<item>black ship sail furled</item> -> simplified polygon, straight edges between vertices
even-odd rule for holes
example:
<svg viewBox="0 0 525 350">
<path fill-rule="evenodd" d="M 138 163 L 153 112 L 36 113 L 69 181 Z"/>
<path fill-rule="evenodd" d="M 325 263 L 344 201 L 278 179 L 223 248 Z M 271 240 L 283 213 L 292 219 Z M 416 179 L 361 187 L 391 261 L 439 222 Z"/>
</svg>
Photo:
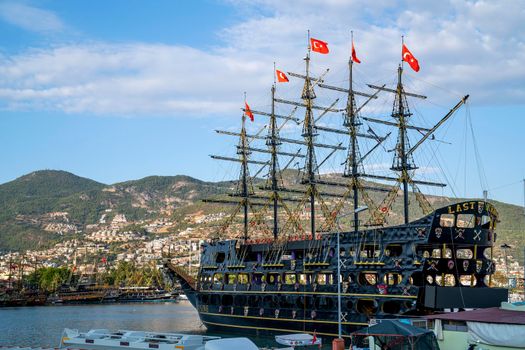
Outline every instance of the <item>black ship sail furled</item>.
<svg viewBox="0 0 525 350">
<path fill-rule="evenodd" d="M 189 276 L 181 267 L 167 264 L 171 272 L 181 280 L 182 287 L 207 327 L 281 332 L 303 331 L 337 337 L 338 321 L 337 300 L 340 295 L 342 303 L 341 317 L 343 333 L 347 335 L 355 328 L 367 325 L 371 318 L 391 318 L 426 314 L 447 309 L 490 307 L 507 300 L 507 289 L 490 287 L 490 277 L 495 270 L 492 254 L 498 215 L 491 203 L 475 200 L 458 203 L 434 210 L 417 186 L 445 186 L 439 183 L 414 179 L 416 168 L 413 156 L 416 150 L 466 102 L 467 94 L 432 128 L 414 126 L 408 122 L 411 116 L 407 98 L 423 99 L 427 97 L 405 91 L 403 83 L 403 63 L 398 66 L 396 87 L 369 85 L 373 93 L 358 92 L 353 89 L 353 65 L 356 58 L 352 43 L 352 56 L 349 60 L 349 86 L 344 88 L 325 84 L 322 76 L 314 77 L 310 72 L 311 38 L 309 42 L 304 74 L 288 72 L 288 76 L 304 80 L 300 102 L 277 98 L 275 79 L 271 91 L 271 111 L 251 110 L 247 104 L 243 114 L 241 132 L 218 131 L 219 133 L 238 137 L 237 157 L 211 156 L 217 159 L 239 163 L 241 170 L 237 189 L 229 198 L 208 199 L 211 203 L 234 204 L 233 213 L 220 228 L 215 239 L 201 246 L 201 267 L 196 278 Z M 390 134 L 380 135 L 369 126 L 367 131 L 362 130 L 363 121 L 397 128 L 397 138 L 391 169 L 397 176 L 367 175 L 364 164 L 370 154 L 380 151 Z M 395 95 L 390 121 L 360 115 L 364 107 L 381 93 Z M 336 180 L 318 175 L 320 167 L 337 152 L 345 152 L 343 177 Z M 337 100 L 327 107 L 315 105 L 316 88 L 343 93 L 346 98 L 346 107 L 337 109 Z M 400 191 L 403 199 L 403 225 L 387 226 L 386 220 Z M 269 117 L 267 134 L 263 135 L 266 125 L 258 133 L 247 134 L 246 115 Z M 293 187 L 285 177 L 292 173 L 288 168 L 298 159 L 303 161 L 299 184 Z M 288 122 L 302 126 L 301 139 L 283 137 L 279 134 Z M 424 216 L 410 222 L 409 186 Z M 346 136 L 346 143 L 333 144 L 318 142 L 320 132 Z M 317 124 L 322 117 L 332 113 L 343 117 L 339 128 Z M 290 114 L 276 114 L 276 103 L 294 106 Z M 407 130 L 414 130 L 423 136 L 412 146 L 409 141 Z M 232 224 L 242 211 L 243 223 L 240 234 Z M 348 230 L 342 229 L 342 223 L 347 215 L 353 216 Z M 253 152 L 270 156 L 264 161 L 252 159 Z M 325 158 L 318 162 L 315 151 L 325 149 Z M 260 181 L 257 175 L 268 168 L 267 181 Z M 297 151 L 282 150 L 284 144 L 299 146 Z M 261 167 L 251 177 L 249 169 L 250 165 Z M 361 139 L 368 140 L 368 147 L 360 149 Z M 264 142 L 266 147 L 253 146 L 256 141 Z M 294 116 L 303 110 L 303 121 Z M 358 107 L 356 95 L 365 100 Z M 335 245 L 339 233 L 340 249 Z M 281 167 L 279 161 L 284 159 L 286 165 Z M 393 186 L 384 185 L 392 180 Z M 336 270 L 340 262 L 340 275 Z M 342 292 L 338 296 L 338 283 Z M 381 183 L 366 182 L 370 179 Z"/>
</svg>

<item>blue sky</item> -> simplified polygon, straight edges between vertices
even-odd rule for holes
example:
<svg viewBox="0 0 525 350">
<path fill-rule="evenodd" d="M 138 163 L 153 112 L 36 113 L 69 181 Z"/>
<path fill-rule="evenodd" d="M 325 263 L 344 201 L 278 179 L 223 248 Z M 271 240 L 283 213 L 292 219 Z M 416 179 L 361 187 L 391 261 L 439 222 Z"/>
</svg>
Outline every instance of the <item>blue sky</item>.
<svg viewBox="0 0 525 350">
<path fill-rule="evenodd" d="M 233 154 L 234 139 L 218 136 L 213 130 L 219 128 L 233 130 L 238 127 L 244 91 L 253 109 L 268 109 L 274 60 L 285 71 L 301 71 L 307 32 L 329 43 L 331 54 L 312 56 L 312 72 L 317 75 L 330 68 L 326 81 L 344 87 L 347 83 L 346 63 L 348 58 L 349 30 L 354 29 L 358 53 L 363 63 L 356 67 L 356 85 L 364 91 L 366 82 L 393 84 L 399 59 L 401 34 L 423 68 L 419 73 L 406 71 L 407 88 L 429 95 L 429 102 L 414 101 L 414 123 L 430 126 L 465 94 L 471 93 L 470 103 L 436 134 L 436 138 L 448 143 L 432 142 L 415 155 L 421 178 L 435 178 L 450 183 L 449 190 L 431 193 L 478 197 L 483 189 L 488 189 L 491 198 L 518 204 L 523 202 L 521 181 L 525 176 L 525 106 L 525 13 L 520 1 L 486 2 L 482 1 L 450 2 L 403 1 L 394 7 L 389 1 L 293 1 L 282 3 L 273 0 L 187 1 L 0 1 L 0 109 L 0 184 L 37 169 L 63 169 L 107 184 L 154 175 L 187 174 L 204 180 L 222 180 L 236 176 L 235 164 L 217 164 L 207 156 L 212 153 Z M 383 96 L 383 100 L 362 113 L 387 118 L 391 96 Z M 386 171 L 392 153 L 370 157 L 369 170 Z M 278 96 L 298 100 L 300 82 L 278 86 Z M 320 170 L 327 172 L 341 170 L 335 160 Z M 475 132 L 479 165 L 470 134 L 470 121 Z M 319 94 L 319 105 L 330 103 L 333 96 Z M 254 131 L 266 122 L 260 116 L 249 128 Z M 322 122 L 336 127 L 339 116 L 333 116 Z M 297 134 L 297 127 L 286 126 L 284 133 Z M 321 136 L 324 141 L 337 142 L 345 140 Z M 484 175 L 481 183 L 478 169 L 481 165 Z M 413 144 L 421 135 L 410 135 Z M 281 114 L 290 110 L 280 105 Z"/>
</svg>

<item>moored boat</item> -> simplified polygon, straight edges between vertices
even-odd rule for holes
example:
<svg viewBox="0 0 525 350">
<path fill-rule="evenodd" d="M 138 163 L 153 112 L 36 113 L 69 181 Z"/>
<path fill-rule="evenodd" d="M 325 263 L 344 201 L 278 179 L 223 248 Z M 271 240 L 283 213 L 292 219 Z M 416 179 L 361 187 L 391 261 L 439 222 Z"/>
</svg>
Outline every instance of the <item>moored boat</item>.
<svg viewBox="0 0 525 350">
<path fill-rule="evenodd" d="M 220 339 L 219 337 L 162 332 L 132 331 L 126 330 L 110 331 L 106 329 L 94 329 L 84 333 L 74 329 L 69 329 L 65 328 L 60 344 L 60 348 L 101 349 L 107 349 L 111 350 L 124 349 L 136 349 L 183 350 L 203 350 L 205 345 L 208 341 Z"/>
</svg>

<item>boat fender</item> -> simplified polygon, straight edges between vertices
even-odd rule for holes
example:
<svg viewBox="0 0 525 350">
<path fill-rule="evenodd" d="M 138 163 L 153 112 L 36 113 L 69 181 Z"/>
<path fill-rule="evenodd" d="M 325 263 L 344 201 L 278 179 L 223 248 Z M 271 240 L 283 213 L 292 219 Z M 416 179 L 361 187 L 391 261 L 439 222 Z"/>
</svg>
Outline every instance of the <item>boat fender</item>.
<svg viewBox="0 0 525 350">
<path fill-rule="evenodd" d="M 275 311 L 275 318 L 279 318 L 279 315 L 280 311 L 281 310 L 277 309 Z"/>
<path fill-rule="evenodd" d="M 264 315 L 264 308 L 260 308 L 259 311 L 259 315 L 262 316 Z"/>
<path fill-rule="evenodd" d="M 316 318 L 317 314 L 315 310 L 312 310 L 311 313 L 311 318 L 314 319 Z"/>
</svg>

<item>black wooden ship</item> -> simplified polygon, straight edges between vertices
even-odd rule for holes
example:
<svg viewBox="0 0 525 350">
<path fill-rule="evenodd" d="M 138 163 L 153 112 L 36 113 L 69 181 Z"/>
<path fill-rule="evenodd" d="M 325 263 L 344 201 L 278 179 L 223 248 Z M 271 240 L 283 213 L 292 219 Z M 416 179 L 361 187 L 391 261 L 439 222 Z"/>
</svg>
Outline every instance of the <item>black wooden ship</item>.
<svg viewBox="0 0 525 350">
<path fill-rule="evenodd" d="M 349 86 L 343 88 L 325 84 L 322 77 L 310 76 L 310 45 L 305 60 L 305 75 L 288 72 L 288 76 L 304 80 L 300 102 L 277 98 L 275 80 L 271 90 L 271 111 L 243 110 L 241 133 L 225 131 L 217 132 L 238 137 L 237 157 L 211 156 L 217 159 L 238 162 L 241 168 L 237 191 L 228 198 L 209 199 L 213 202 L 234 204 L 235 209 L 221 229 L 216 239 L 201 246 L 201 265 L 196 279 L 189 276 L 183 269 L 168 262 L 168 269 L 181 280 L 181 285 L 206 327 L 255 331 L 287 332 L 302 331 L 337 337 L 339 316 L 346 336 L 355 328 L 366 326 L 371 318 L 395 318 L 426 314 L 444 310 L 498 306 L 507 299 L 507 289 L 490 287 L 495 268 L 492 256 L 498 213 L 491 204 L 482 200 L 465 201 L 434 210 L 418 186 L 444 186 L 443 184 L 415 179 L 416 166 L 412 155 L 421 145 L 466 102 L 468 95 L 464 97 L 430 129 L 409 124 L 411 114 L 407 99 L 426 97 L 405 91 L 403 83 L 403 62 L 398 66 L 397 87 L 368 85 L 374 93 L 355 92 L 352 78 L 355 52 L 349 60 Z M 397 176 L 383 176 L 366 173 L 363 165 L 368 155 L 381 149 L 389 134 L 381 136 L 372 129 L 361 131 L 364 122 L 386 125 L 397 129 L 397 138 L 391 170 Z M 390 121 L 362 116 L 363 106 L 376 99 L 379 93 L 395 94 Z M 338 181 L 318 175 L 320 166 L 337 151 L 344 151 L 344 175 Z M 315 105 L 315 87 L 346 94 L 346 106 L 340 109 Z M 285 188 L 282 176 L 295 159 L 304 159 L 300 188 Z M 254 114 L 270 118 L 266 135 L 246 133 L 245 118 Z M 388 227 L 387 220 L 398 193 L 403 197 L 403 224 Z M 321 143 L 316 139 L 321 131 L 347 136 L 347 145 Z M 285 123 L 294 122 L 302 127 L 302 140 L 279 136 Z M 334 128 L 316 123 L 329 112 L 342 115 L 342 127 Z M 425 216 L 409 221 L 409 199 L 414 197 Z M 227 229 L 238 215 L 243 216 L 243 227 L 237 235 Z M 275 104 L 292 105 L 294 109 L 288 115 L 276 114 Z M 287 152 L 282 149 L 283 144 L 302 145 L 307 151 Z M 268 180 L 257 185 L 254 180 L 263 168 L 268 168 Z M 320 163 L 315 159 L 318 148 L 328 150 L 328 155 Z M 362 155 L 359 144 L 362 137 L 373 144 Z M 409 131 L 416 131 L 420 137 L 413 147 L 409 141 Z M 269 156 L 267 161 L 253 160 L 252 153 L 261 153 Z M 393 186 L 376 186 L 364 179 L 382 182 L 393 181 Z M 348 214 L 352 216 L 350 227 L 345 229 L 341 223 Z M 250 177 L 250 165 L 258 165 L 262 169 Z M 304 110 L 304 120 L 293 117 L 296 110 Z M 259 149 L 250 143 L 260 140 L 267 146 Z M 370 192 L 377 192 L 382 198 L 379 202 L 371 197 Z M 287 165 L 281 169 L 279 160 L 286 157 Z M 338 296 L 341 301 L 341 316 L 337 312 Z M 266 234 L 255 234 L 260 227 Z M 359 107 L 357 97 L 365 99 Z M 340 246 L 335 245 L 339 234 Z"/>
</svg>

